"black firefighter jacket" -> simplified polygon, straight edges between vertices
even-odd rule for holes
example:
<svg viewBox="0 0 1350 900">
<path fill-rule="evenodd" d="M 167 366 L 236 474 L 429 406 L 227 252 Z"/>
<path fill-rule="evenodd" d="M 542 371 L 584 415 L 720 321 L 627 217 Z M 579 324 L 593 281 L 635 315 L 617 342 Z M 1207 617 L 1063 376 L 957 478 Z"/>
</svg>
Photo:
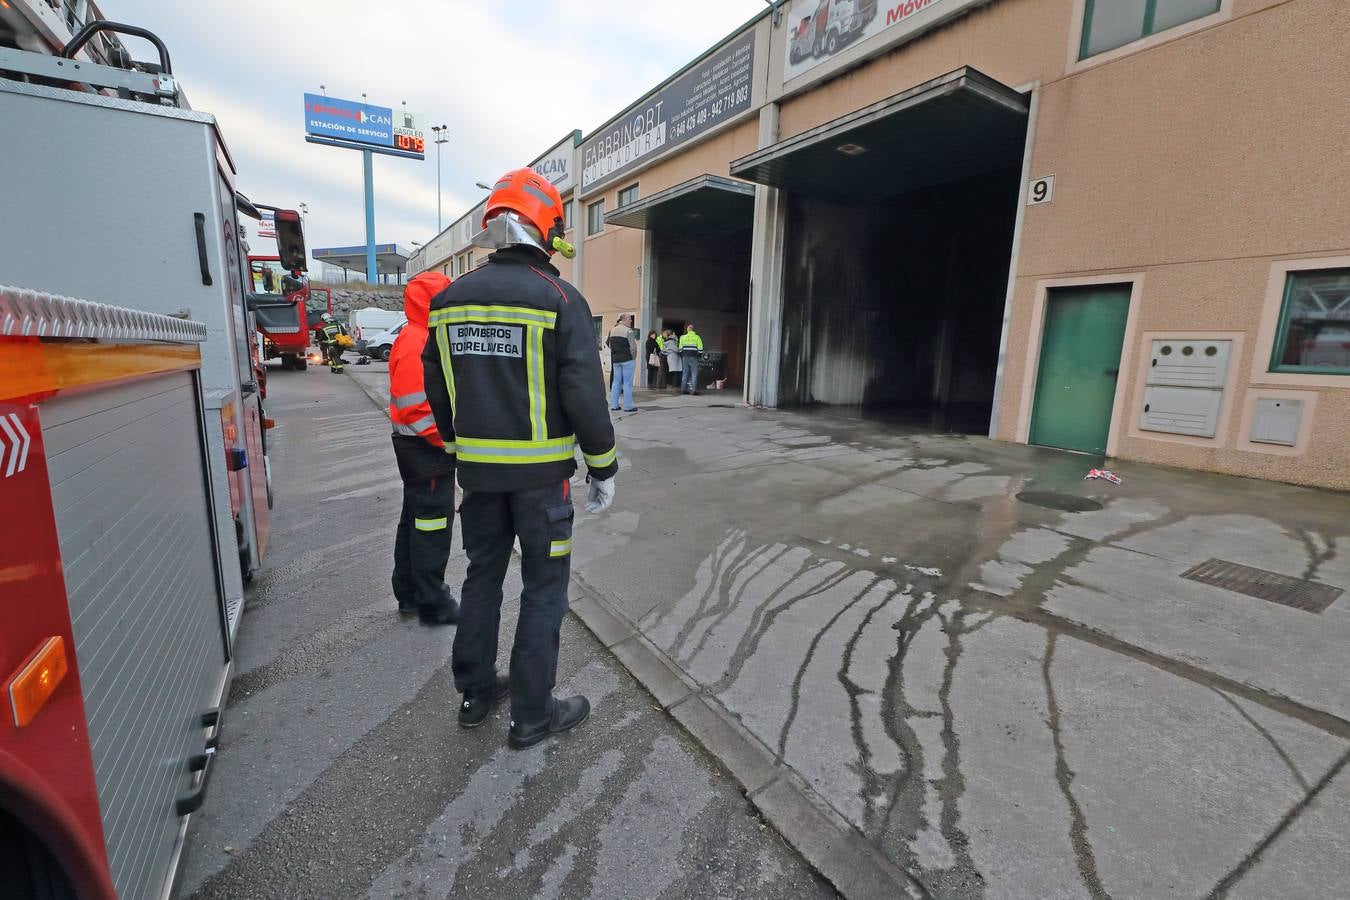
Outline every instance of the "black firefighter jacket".
<svg viewBox="0 0 1350 900">
<path fill-rule="evenodd" d="M 535 251 L 525 248 L 512 248 L 491 254 L 488 263 L 465 274 L 433 298 L 429 322 L 430 334 L 423 354 L 425 390 L 447 452 L 457 453 L 460 485 L 471 491 L 506 492 L 533 488 L 568 479 L 576 471 L 575 450 L 579 445 L 592 477 L 611 478 L 617 470 L 614 433 L 607 406 L 591 311 L 584 297 Z"/>
</svg>

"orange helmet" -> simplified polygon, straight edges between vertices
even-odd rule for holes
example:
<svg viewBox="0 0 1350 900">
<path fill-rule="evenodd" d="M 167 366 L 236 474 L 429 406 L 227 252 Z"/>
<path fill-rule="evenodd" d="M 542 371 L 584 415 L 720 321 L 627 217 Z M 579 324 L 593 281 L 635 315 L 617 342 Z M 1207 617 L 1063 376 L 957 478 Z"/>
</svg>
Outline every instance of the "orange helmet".
<svg viewBox="0 0 1350 900">
<path fill-rule="evenodd" d="M 538 229 L 544 246 L 550 254 L 555 248 L 554 239 L 562 239 L 565 233 L 563 201 L 558 191 L 547 179 L 532 168 L 526 167 L 508 172 L 498 179 L 487 201 L 483 223 L 484 228 L 496 212 L 510 209 Z"/>
</svg>

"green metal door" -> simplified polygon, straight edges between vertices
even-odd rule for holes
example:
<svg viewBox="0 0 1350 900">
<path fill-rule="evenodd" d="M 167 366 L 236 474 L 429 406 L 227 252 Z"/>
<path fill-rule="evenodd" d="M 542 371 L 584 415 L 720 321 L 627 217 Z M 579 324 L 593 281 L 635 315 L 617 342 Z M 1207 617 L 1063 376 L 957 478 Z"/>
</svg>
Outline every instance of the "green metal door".
<svg viewBox="0 0 1350 900">
<path fill-rule="evenodd" d="M 1047 297 L 1041 355 L 1029 439 L 1032 444 L 1101 454 L 1106 451 L 1131 290 L 1129 284 L 1052 289 Z"/>
</svg>

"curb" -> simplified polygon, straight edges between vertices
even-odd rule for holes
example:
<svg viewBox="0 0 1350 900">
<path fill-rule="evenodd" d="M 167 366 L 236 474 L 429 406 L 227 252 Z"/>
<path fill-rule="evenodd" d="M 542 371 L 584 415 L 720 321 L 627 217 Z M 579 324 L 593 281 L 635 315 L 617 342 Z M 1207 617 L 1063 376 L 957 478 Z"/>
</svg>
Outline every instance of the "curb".
<svg viewBox="0 0 1350 900">
<path fill-rule="evenodd" d="M 920 882 L 874 847 L 858 830 L 839 815 L 804 779 L 782 761 L 715 698 L 706 694 L 661 650 L 653 644 L 595 588 L 573 570 L 571 611 L 701 746 L 730 772 L 754 807 L 842 895 L 849 898 L 926 898 L 930 895 Z"/>
<path fill-rule="evenodd" d="M 875 848 L 862 834 L 834 810 L 808 783 L 751 733 L 719 701 L 703 692 L 667 655 L 643 636 L 637 626 L 616 610 L 601 593 L 572 570 L 570 611 L 657 701 L 664 710 L 736 779 L 750 803 L 834 888 L 847 898 L 909 898 L 921 900 L 930 896 L 921 883 Z M 350 371 L 347 376 L 388 417 L 387 403 Z"/>
<path fill-rule="evenodd" d="M 376 406 L 387 418 L 389 418 L 388 403 L 388 399 L 377 396 L 375 391 L 353 373 L 346 371 L 346 366 L 344 366 L 344 372 L 357 386 Z"/>
</svg>

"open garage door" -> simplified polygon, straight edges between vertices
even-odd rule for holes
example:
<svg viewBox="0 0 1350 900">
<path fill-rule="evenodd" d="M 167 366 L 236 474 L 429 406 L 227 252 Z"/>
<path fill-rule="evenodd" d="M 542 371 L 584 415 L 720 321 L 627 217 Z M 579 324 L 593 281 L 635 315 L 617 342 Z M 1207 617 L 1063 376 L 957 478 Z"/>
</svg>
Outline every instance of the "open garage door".
<svg viewBox="0 0 1350 900">
<path fill-rule="evenodd" d="M 922 426 L 952 431 L 985 432 L 991 415 L 1027 122 L 1028 98 L 972 69 L 963 68 L 734 162 L 731 174 L 786 190 L 789 194 L 779 395 L 784 404 L 829 404 L 881 411 Z"/>
<path fill-rule="evenodd" d="M 701 384 L 723 383 L 726 390 L 740 389 L 744 379 L 754 198 L 754 185 L 719 176 L 703 175 L 608 214 L 605 222 L 649 231 L 652 293 L 647 328 L 670 328 L 679 333 L 691 322 L 704 341 L 705 353 Z"/>
</svg>

